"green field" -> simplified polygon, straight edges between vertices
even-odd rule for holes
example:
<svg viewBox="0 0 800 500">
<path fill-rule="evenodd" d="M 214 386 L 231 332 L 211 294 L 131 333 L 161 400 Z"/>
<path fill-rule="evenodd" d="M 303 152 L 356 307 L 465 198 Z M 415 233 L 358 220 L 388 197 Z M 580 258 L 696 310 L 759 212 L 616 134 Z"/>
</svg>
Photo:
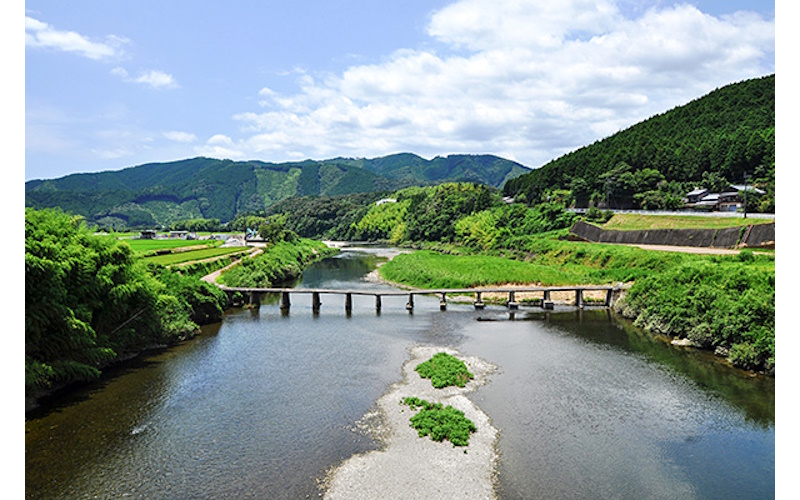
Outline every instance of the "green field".
<svg viewBox="0 0 800 500">
<path fill-rule="evenodd" d="M 208 247 L 221 245 L 223 243 L 218 240 L 194 240 L 172 239 L 132 239 L 124 241 L 134 250 L 135 254 L 144 255 L 161 250 L 170 250 L 178 248 L 201 246 Z"/>
<path fill-rule="evenodd" d="M 221 248 L 204 248 L 200 249 L 145 257 L 148 262 L 153 262 L 162 265 L 168 266 L 207 259 L 239 253 L 250 252 L 250 247 L 231 247 Z"/>
<path fill-rule="evenodd" d="M 774 223 L 774 219 L 731 217 L 712 217 L 696 215 L 682 215 L 678 216 L 668 215 L 615 214 L 609 221 L 601 225 L 602 229 L 613 230 L 645 230 L 668 229 L 719 229 L 731 227 L 739 227 L 754 224 Z"/>
</svg>

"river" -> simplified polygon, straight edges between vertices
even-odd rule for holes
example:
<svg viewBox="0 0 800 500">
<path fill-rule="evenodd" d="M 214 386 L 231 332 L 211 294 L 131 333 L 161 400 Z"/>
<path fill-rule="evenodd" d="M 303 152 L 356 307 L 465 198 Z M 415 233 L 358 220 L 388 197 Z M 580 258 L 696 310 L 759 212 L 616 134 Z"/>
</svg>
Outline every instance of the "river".
<svg viewBox="0 0 800 500">
<path fill-rule="evenodd" d="M 201 335 L 183 344 L 136 358 L 108 371 L 102 379 L 46 401 L 42 408 L 26 416 L 25 474 L 26 498 L 312 498 L 321 495 L 320 484 L 327 470 L 354 455 L 379 448 L 358 423 L 390 385 L 398 380 L 412 345 L 449 346 L 466 355 L 479 357 L 499 367 L 488 383 L 469 395 L 499 430 L 497 489 L 499 498 L 666 498 L 772 498 L 775 494 L 775 378 L 755 376 L 731 368 L 706 353 L 673 346 L 663 339 L 644 333 L 607 311 L 558 307 L 552 313 L 526 307 L 513 314 L 497 305 L 481 311 L 451 302 L 443 312 L 436 297 L 416 297 L 413 314 L 404 309 L 406 297 L 384 297 L 381 312 L 375 310 L 374 297 L 354 295 L 352 312 L 345 313 L 343 296 L 323 295 L 321 312 L 312 312 L 310 295 L 296 295 L 288 312 L 279 310 L 276 297 L 266 298 L 258 310 L 229 310 L 220 324 L 204 327 Z M 363 279 L 382 260 L 383 249 L 350 250 L 310 266 L 297 287 L 391 288 Z"/>
</svg>

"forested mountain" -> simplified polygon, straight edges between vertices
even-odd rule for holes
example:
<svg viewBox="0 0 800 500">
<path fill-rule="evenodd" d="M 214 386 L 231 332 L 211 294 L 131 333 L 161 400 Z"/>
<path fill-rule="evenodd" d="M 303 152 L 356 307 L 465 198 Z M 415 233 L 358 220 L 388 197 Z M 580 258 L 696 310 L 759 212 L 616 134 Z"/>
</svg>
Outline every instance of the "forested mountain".
<svg viewBox="0 0 800 500">
<path fill-rule="evenodd" d="M 714 192 L 729 184 L 743 184 L 745 172 L 749 182 L 768 192 L 762 199 L 748 198 L 748 210 L 774 211 L 775 145 L 775 74 L 725 86 L 687 104 L 653 117 L 598 142 L 581 148 L 550 162 L 528 174 L 509 181 L 504 188 L 505 195 L 523 196 L 530 204 L 556 197 L 580 207 L 592 206 L 628 208 L 678 208 L 682 197 L 694 187 L 704 187 Z"/>
<path fill-rule="evenodd" d="M 412 185 L 422 185 L 453 181 L 474 181 L 500 188 L 508 178 L 527 172 L 526 168 L 513 162 L 492 156 L 454 155 L 429 161 L 412 154 L 399 154 L 383 158 L 369 159 L 338 159 L 275 164 L 257 161 L 239 162 L 206 158 L 196 158 L 166 163 L 152 163 L 116 171 L 76 174 L 53 180 L 34 180 L 26 183 L 26 206 L 37 208 L 58 207 L 105 227 L 143 227 L 166 226 L 178 220 L 205 218 L 228 222 L 239 214 L 263 211 L 279 201 L 298 196 L 331 196 L 392 190 Z"/>
<path fill-rule="evenodd" d="M 410 153 L 401 153 L 379 158 L 367 159 L 343 160 L 351 165 L 361 167 L 381 176 L 396 179 L 404 179 L 409 181 L 422 180 L 433 182 L 475 182 L 495 187 L 502 187 L 506 181 L 529 172 L 529 169 L 519 164 L 491 155 L 450 155 L 446 157 L 438 156 L 429 161 Z"/>
</svg>

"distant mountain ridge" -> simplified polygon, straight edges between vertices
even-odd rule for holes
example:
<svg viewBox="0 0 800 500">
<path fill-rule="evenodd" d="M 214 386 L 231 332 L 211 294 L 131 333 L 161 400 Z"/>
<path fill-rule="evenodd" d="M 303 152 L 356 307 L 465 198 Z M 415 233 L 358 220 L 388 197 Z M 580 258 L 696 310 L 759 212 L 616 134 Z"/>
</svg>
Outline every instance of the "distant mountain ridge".
<svg viewBox="0 0 800 500">
<path fill-rule="evenodd" d="M 58 207 L 66 211 L 86 217 L 88 221 L 116 227 L 149 227 L 167 225 L 175 221 L 194 218 L 215 218 L 223 222 L 231 221 L 238 214 L 265 210 L 273 204 L 292 197 L 320 195 L 329 196 L 395 190 L 412 185 L 424 185 L 445 182 L 476 182 L 499 188 L 508 180 L 528 172 L 527 168 L 515 162 L 491 155 L 451 155 L 428 160 L 410 153 L 401 153 L 373 159 L 341 158 L 320 161 L 312 160 L 282 163 L 222 160 L 201 157 L 171 162 L 146 164 L 115 171 L 74 174 L 56 179 L 27 181 L 25 187 L 26 205 L 37 208 Z"/>
</svg>

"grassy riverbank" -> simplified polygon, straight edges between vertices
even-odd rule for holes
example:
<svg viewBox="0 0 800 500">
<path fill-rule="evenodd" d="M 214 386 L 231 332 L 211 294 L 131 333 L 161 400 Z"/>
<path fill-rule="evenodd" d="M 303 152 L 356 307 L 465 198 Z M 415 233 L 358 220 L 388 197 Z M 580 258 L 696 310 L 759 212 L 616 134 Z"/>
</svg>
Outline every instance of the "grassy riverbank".
<svg viewBox="0 0 800 500">
<path fill-rule="evenodd" d="M 301 238 L 291 242 L 283 241 L 271 246 L 267 247 L 263 253 L 254 257 L 245 257 L 240 265 L 235 266 L 221 274 L 218 280 L 219 283 L 235 287 L 268 287 L 276 284 L 290 281 L 298 277 L 306 266 L 313 261 L 328 256 L 336 254 L 339 250 L 328 247 L 325 243 L 313 240 Z"/>
<path fill-rule="evenodd" d="M 529 238 L 525 245 L 512 249 L 495 250 L 483 252 L 467 248 L 452 246 L 400 255 L 380 269 L 380 274 L 387 280 L 422 288 L 450 287 L 455 288 L 503 284 L 535 284 L 544 285 L 601 284 L 632 281 L 651 273 L 663 271 L 691 260 L 696 256 L 674 253 L 652 252 L 633 247 L 591 244 L 558 240 L 553 233 Z"/>
<path fill-rule="evenodd" d="M 772 372 L 775 366 L 775 263 L 773 255 L 756 255 L 748 251 L 735 255 L 702 255 L 652 251 L 632 247 L 564 241 L 546 235 L 529 239 L 526 246 L 504 252 L 480 253 L 467 249 L 459 256 L 457 247 L 449 248 L 449 254 L 426 250 L 399 255 L 378 270 L 385 280 L 420 288 L 454 288 L 509 284 L 565 285 L 570 284 L 602 284 L 632 281 L 632 286 L 626 297 L 616 305 L 617 311 L 647 330 L 676 337 L 698 347 L 715 350 L 736 366 L 753 370 Z"/>
</svg>

